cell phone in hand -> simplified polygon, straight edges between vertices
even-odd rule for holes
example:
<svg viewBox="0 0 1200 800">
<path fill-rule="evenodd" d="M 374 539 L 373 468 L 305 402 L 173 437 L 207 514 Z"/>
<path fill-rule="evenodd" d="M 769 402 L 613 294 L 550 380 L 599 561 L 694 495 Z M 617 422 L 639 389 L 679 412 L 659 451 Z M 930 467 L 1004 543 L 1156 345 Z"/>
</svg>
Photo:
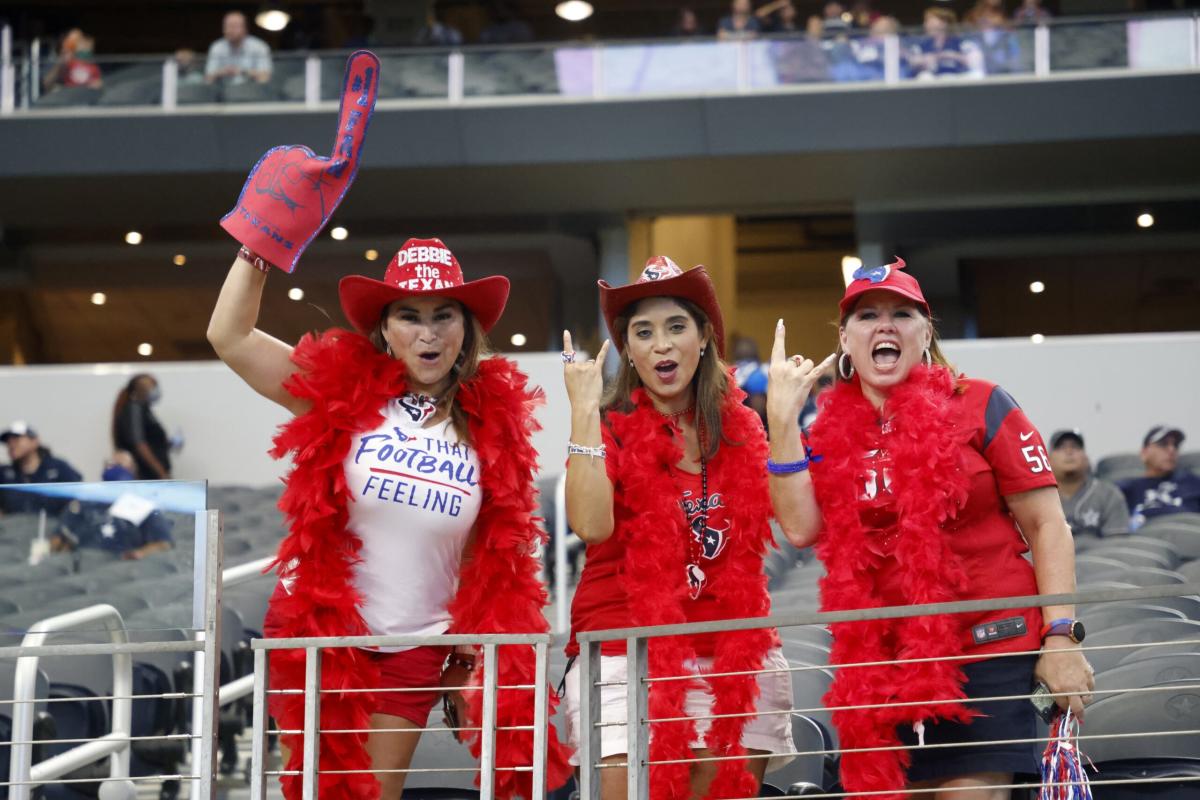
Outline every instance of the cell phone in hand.
<svg viewBox="0 0 1200 800">
<path fill-rule="evenodd" d="M 1030 699 L 1030 701 L 1039 717 L 1048 725 L 1049 725 L 1053 717 L 1057 705 L 1054 697 L 1050 696 L 1050 690 L 1047 684 L 1039 680 L 1034 687 Z"/>
</svg>

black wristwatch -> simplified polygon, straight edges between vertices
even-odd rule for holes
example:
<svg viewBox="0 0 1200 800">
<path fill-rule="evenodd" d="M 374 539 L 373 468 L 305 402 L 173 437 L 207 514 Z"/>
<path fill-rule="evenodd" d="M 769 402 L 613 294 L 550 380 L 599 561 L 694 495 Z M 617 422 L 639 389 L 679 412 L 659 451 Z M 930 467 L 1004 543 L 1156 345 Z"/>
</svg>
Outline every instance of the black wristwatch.
<svg viewBox="0 0 1200 800">
<path fill-rule="evenodd" d="M 1082 622 L 1076 619 L 1064 618 L 1051 621 L 1044 626 L 1041 633 L 1043 643 L 1048 636 L 1057 635 L 1067 636 L 1076 644 L 1083 643 L 1086 633 Z"/>
</svg>

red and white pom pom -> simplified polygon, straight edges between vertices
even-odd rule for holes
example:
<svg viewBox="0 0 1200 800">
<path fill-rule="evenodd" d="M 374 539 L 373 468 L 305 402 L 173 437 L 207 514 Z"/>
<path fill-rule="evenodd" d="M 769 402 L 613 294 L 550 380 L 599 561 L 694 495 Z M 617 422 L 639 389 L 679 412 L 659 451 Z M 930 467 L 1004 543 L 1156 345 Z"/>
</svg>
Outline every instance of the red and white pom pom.
<svg viewBox="0 0 1200 800">
<path fill-rule="evenodd" d="M 1088 776 L 1082 762 L 1083 756 L 1079 749 L 1077 736 L 1080 726 L 1077 718 L 1068 710 L 1056 712 L 1050 726 L 1050 738 L 1044 751 L 1041 764 L 1042 786 L 1039 793 L 1039 800 L 1092 800 Z"/>
</svg>

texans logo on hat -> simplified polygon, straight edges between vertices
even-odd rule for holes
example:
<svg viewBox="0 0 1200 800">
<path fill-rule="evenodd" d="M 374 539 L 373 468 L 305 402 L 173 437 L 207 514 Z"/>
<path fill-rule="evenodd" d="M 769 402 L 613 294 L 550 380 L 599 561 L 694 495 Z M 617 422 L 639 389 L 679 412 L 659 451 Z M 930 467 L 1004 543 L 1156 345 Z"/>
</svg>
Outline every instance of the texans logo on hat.
<svg viewBox="0 0 1200 800">
<path fill-rule="evenodd" d="M 707 316 L 713 328 L 713 335 L 720 355 L 724 357 L 724 339 L 723 322 L 715 288 L 704 267 L 700 266 L 684 271 L 672 260 L 665 256 L 655 256 L 648 260 L 638 279 L 634 283 L 621 287 L 614 287 L 603 280 L 599 281 L 601 308 L 613 342 L 619 349 L 623 349 L 624 332 L 614 329 L 616 318 L 634 302 L 649 297 L 674 297 L 686 299 L 697 305 Z"/>
<path fill-rule="evenodd" d="M 872 283 L 879 283 L 887 279 L 891 272 L 891 267 L 887 265 L 871 268 L 861 267 L 854 272 L 852 276 L 853 280 L 868 280 Z"/>
<path fill-rule="evenodd" d="M 895 261 L 890 264 L 876 267 L 861 267 L 854 272 L 839 306 L 843 317 L 850 312 L 861 295 L 871 290 L 880 290 L 892 292 L 915 302 L 921 307 L 927 317 L 930 316 L 930 310 L 917 280 L 904 271 L 907 265 L 903 259 L 897 256 Z"/>
<path fill-rule="evenodd" d="M 477 317 L 485 331 L 493 327 L 503 311 L 509 292 L 509 282 L 504 276 L 491 276 L 465 283 L 460 265 L 451 251 L 438 239 L 414 239 L 407 240 L 388 264 L 382 281 L 360 276 L 348 276 L 339 283 L 339 292 L 343 311 L 356 329 L 365 334 L 380 324 L 382 312 L 392 302 L 410 296 L 439 296 L 457 300 Z"/>
</svg>

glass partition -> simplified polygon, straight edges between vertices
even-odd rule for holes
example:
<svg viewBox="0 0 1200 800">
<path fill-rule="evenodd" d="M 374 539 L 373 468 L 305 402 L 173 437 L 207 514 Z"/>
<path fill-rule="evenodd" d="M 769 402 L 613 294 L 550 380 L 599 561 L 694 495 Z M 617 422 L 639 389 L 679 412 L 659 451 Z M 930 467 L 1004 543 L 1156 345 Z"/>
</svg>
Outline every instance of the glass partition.
<svg viewBox="0 0 1200 800">
<path fill-rule="evenodd" d="M 123 626 L 132 631 L 192 631 L 195 619 L 194 587 L 203 585 L 206 526 L 207 489 L 204 482 L 150 481 L 115 481 L 96 483 L 21 484 L 0 486 L 0 617 L 0 645 L 15 645 L 45 619 L 102 604 L 112 605 L 120 615 Z M 74 631 L 103 632 L 109 622 L 99 616 Z"/>
</svg>

